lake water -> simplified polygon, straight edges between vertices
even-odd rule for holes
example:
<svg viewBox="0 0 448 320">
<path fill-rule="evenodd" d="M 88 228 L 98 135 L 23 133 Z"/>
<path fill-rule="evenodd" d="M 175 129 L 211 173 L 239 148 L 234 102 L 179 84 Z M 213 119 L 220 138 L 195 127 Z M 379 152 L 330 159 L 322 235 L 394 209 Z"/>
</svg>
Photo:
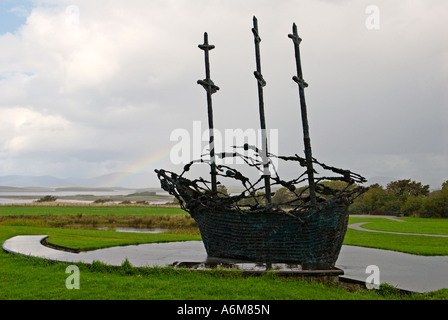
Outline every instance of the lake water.
<svg viewBox="0 0 448 320">
<path fill-rule="evenodd" d="M 29 199 L 16 199 L 4 198 L 0 198 L 0 205 L 13 204 L 23 204 L 32 203 L 41 198 L 42 197 L 35 197 L 37 198 Z M 77 203 L 91 203 L 94 201 L 78 200 L 58 199 L 58 202 Z"/>
<path fill-rule="evenodd" d="M 106 231 L 111 230 L 118 232 L 131 233 L 140 233 L 159 234 L 168 231 L 168 229 L 156 228 L 139 228 L 123 227 L 119 227 L 113 228 L 111 229 L 106 227 L 102 227 L 97 229 Z"/>
<path fill-rule="evenodd" d="M 125 189 L 127 190 L 99 191 L 87 191 L 89 190 L 84 191 L 80 190 L 76 191 L 58 191 L 36 192 L 22 192 L 18 191 L 10 192 L 0 192 L 0 205 L 11 204 L 21 204 L 32 203 L 41 198 L 45 196 L 49 195 L 57 197 L 74 196 L 87 196 L 106 197 L 113 196 L 128 195 L 139 191 L 137 190 Z M 78 200 L 62 199 L 58 199 L 58 202 L 79 203 L 91 203 L 94 201 L 86 200 Z M 170 200 L 165 201 L 151 201 L 148 203 L 155 204 L 163 204 Z M 10 197 L 33 197 L 28 199 L 15 199 Z M 163 196 L 168 195 L 168 193 L 158 192 L 155 194 Z M 121 203 L 119 201 L 115 203 Z"/>
<path fill-rule="evenodd" d="M 39 198 L 36 197 L 35 199 L 14 199 L 0 198 L 0 205 L 4 205 L 23 204 L 32 203 L 39 199 Z M 59 199 L 56 201 L 60 202 L 73 203 L 82 203 L 89 204 L 93 203 L 93 201 L 81 200 L 69 200 Z M 167 202 L 171 202 L 168 200 L 166 201 L 148 201 L 149 204 L 157 205 L 161 205 L 166 203 Z M 116 203 L 118 204 L 122 202 L 120 201 L 116 201 L 118 202 L 116 202 L 112 201 L 107 203 Z"/>
<path fill-rule="evenodd" d="M 8 192 L 0 192 L 0 198 L 6 198 L 12 196 L 36 196 L 36 199 L 47 195 L 58 196 L 62 197 L 63 196 L 75 196 L 79 195 L 102 196 L 109 196 L 126 195 L 131 194 L 137 192 L 136 190 L 130 190 L 126 189 L 126 190 L 102 191 L 91 191 L 87 190 L 85 191 L 81 190 L 75 191 L 50 191 L 38 192 L 30 191 L 22 192 L 18 191 Z"/>
</svg>

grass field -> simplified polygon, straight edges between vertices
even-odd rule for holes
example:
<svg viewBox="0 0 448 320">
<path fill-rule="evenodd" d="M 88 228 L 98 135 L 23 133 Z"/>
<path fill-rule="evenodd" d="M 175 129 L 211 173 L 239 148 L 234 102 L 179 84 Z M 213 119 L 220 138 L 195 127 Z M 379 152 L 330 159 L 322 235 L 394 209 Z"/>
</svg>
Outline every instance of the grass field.
<svg viewBox="0 0 448 320">
<path fill-rule="evenodd" d="M 0 216 L 24 216 L 35 215 L 39 216 L 44 215 L 119 215 L 131 215 L 135 216 L 142 215 L 182 215 L 186 213 L 179 208 L 173 207 L 168 207 L 138 206 L 112 205 L 104 204 L 106 205 L 91 205 L 87 206 L 79 205 L 55 204 L 49 205 L 47 204 L 41 205 L 29 204 L 31 205 L 9 206 L 0 206 Z"/>
<path fill-rule="evenodd" d="M 343 244 L 383 249 L 427 256 L 448 255 L 448 238 L 410 235 L 402 235 L 379 233 L 366 232 L 349 229 L 348 230 Z M 409 233 L 440 234 L 444 235 L 448 227 L 448 219 L 432 219 L 410 218 L 404 218 L 405 222 L 398 222 L 387 219 L 375 218 L 357 218 L 351 217 L 349 223 L 368 222 L 372 222 L 362 226 L 366 229 Z"/>
<path fill-rule="evenodd" d="M 119 299 L 174 299 L 263 300 L 292 299 L 318 300 L 339 299 L 347 300 L 406 299 L 448 299 L 448 289 L 426 294 L 402 295 L 397 291 L 387 289 L 350 292 L 336 285 L 313 282 L 290 278 L 283 278 L 272 272 L 260 277 L 245 276 L 238 272 L 221 270 L 197 272 L 184 269 L 162 268 L 134 268 L 126 263 L 121 267 L 110 267 L 97 262 L 92 265 L 78 264 L 81 274 L 81 290 L 68 290 L 65 285 L 66 275 L 65 270 L 68 264 L 10 254 L 0 251 L 0 299 L 65 299 L 91 300 L 102 299 L 108 300 Z M 2 206 L 0 210 L 0 243 L 16 235 L 49 235 L 49 242 L 67 247 L 85 250 L 122 245 L 169 241 L 200 240 L 197 229 L 184 212 L 177 208 L 125 207 L 98 206 L 94 207 L 60 207 L 28 206 L 24 207 Z M 417 251 L 421 254 L 445 254 L 448 244 L 445 240 L 437 243 L 427 237 L 403 236 L 348 230 L 344 244 L 380 247 L 401 251 L 406 250 Z M 148 222 L 151 227 L 163 226 L 169 229 L 166 234 L 122 233 L 113 231 L 95 230 L 99 226 L 147 226 Z M 425 224 L 428 231 L 438 232 L 445 230 L 448 221 L 416 220 L 411 219 L 406 223 L 411 231 L 418 227 L 412 224 Z M 396 227 L 388 221 L 375 219 L 374 227 L 381 228 L 382 222 L 391 230 Z M 351 218 L 351 222 L 371 221 L 369 219 Z"/>
<path fill-rule="evenodd" d="M 402 223 L 385 219 L 381 219 L 381 221 L 376 221 L 365 226 L 366 229 L 388 231 L 410 233 L 431 234 L 444 235 L 448 235 L 448 223 L 447 219 L 425 218 L 404 217 L 399 219 L 405 222 Z"/>
<path fill-rule="evenodd" d="M 65 272 L 67 264 L 49 262 L 44 260 L 11 255 L 1 254 L 0 267 L 2 271 L 0 275 L 0 299 L 86 299 L 90 300 L 117 299 L 179 299 L 192 300 L 213 299 L 238 300 L 305 299 L 383 299 L 384 297 L 374 292 L 363 291 L 356 293 L 350 293 L 336 286 L 330 286 L 318 283 L 311 283 L 294 279 L 283 279 L 273 274 L 269 274 L 259 277 L 246 277 L 237 272 L 225 271 L 195 272 L 184 269 L 162 268 L 134 268 L 127 266 L 119 268 L 110 267 L 97 263 L 90 265 L 76 264 L 80 267 L 81 280 L 80 290 L 67 290 L 65 284 L 67 276 Z M 399 295 L 392 297 L 397 299 Z"/>
</svg>

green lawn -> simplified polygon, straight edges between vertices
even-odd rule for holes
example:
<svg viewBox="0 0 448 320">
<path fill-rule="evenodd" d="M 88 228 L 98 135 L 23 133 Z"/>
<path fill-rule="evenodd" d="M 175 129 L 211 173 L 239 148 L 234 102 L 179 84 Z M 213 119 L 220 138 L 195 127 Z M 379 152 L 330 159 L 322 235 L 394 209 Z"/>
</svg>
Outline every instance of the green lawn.
<svg viewBox="0 0 448 320">
<path fill-rule="evenodd" d="M 363 290 L 355 292 L 349 292 L 336 285 L 305 281 L 297 278 L 283 278 L 274 273 L 269 273 L 258 277 L 242 275 L 240 272 L 219 270 L 201 272 L 184 269 L 162 268 L 134 268 L 125 263 L 120 267 L 111 267 L 97 262 L 90 265 L 77 263 L 80 269 L 80 290 L 67 290 L 65 283 L 68 276 L 66 269 L 68 264 L 27 257 L 0 252 L 0 300 L 21 300 L 25 299 L 36 300 L 42 299 L 49 300 L 139 300 L 143 299 L 162 300 L 357 300 L 448 299 L 448 292 L 443 290 L 434 293 L 424 294 L 402 295 L 396 292 L 386 294 L 386 290 L 373 291 Z"/>
<path fill-rule="evenodd" d="M 101 206 L 72 206 L 68 205 L 64 206 L 45 206 L 0 206 L 0 216 L 13 216 L 46 215 L 123 215 L 132 215 L 136 216 L 141 215 L 182 215 L 186 213 L 179 208 L 171 207 L 161 207 L 139 206 L 111 206 L 107 205 Z"/>
<path fill-rule="evenodd" d="M 81 290 L 68 290 L 64 284 L 68 275 L 64 272 L 69 264 L 11 254 L 0 251 L 0 299 L 78 299 L 87 300 L 108 299 L 205 299 L 236 300 L 315 299 L 323 300 L 332 299 L 401 299 L 398 294 L 385 297 L 377 292 L 365 291 L 350 293 L 337 286 L 288 278 L 282 278 L 273 273 L 258 277 L 243 276 L 240 272 L 219 270 L 204 272 L 197 272 L 184 269 L 162 268 L 134 268 L 125 264 L 121 267 L 113 267 L 98 263 L 90 265 L 79 263 Z M 139 242 L 173 241 L 197 239 L 197 236 L 170 234 L 161 235 L 121 233 L 110 231 L 101 231 L 62 229 L 49 230 L 48 228 L 0 226 L 0 243 L 15 235 L 26 234 L 50 234 L 51 242 L 85 249 L 92 246 L 101 247 L 116 244 L 127 244 Z M 436 297 L 433 295 L 416 295 L 408 298 L 416 299 Z"/>
<path fill-rule="evenodd" d="M 427 256 L 442 255 L 448 255 L 448 238 L 407 235 L 400 235 L 359 231 L 348 228 L 346 236 L 343 244 L 398 251 L 408 253 Z M 348 223 L 369 222 L 373 222 L 362 226 L 362 228 L 380 230 L 412 233 L 443 234 L 448 225 L 448 219 L 427 219 L 405 218 L 406 222 L 396 222 L 388 219 L 374 218 L 357 218 L 351 217 Z"/>
<path fill-rule="evenodd" d="M 80 300 L 145 299 L 170 299 L 269 300 L 283 299 L 288 300 L 317 300 L 340 299 L 346 300 L 407 299 L 448 299 L 448 289 L 440 290 L 434 293 L 405 296 L 394 293 L 385 294 L 386 290 L 349 292 L 338 286 L 281 277 L 272 272 L 260 277 L 243 276 L 240 272 L 219 270 L 202 272 L 169 268 L 134 268 L 125 263 L 122 267 L 112 267 L 97 263 L 90 265 L 78 264 L 81 274 L 81 290 L 69 290 L 64 286 L 68 275 L 64 272 L 68 264 L 10 254 L 0 250 L 0 299 L 76 299 Z M 200 236 L 194 234 L 170 233 L 159 234 L 125 233 L 89 229 L 49 227 L 46 218 L 50 215 L 125 215 L 131 219 L 139 215 L 185 215 L 180 209 L 139 207 L 0 207 L 0 216 L 22 216 L 16 219 L 6 218 L 0 224 L 0 243 L 16 235 L 49 235 L 49 242 L 60 245 L 84 250 L 114 246 L 167 241 L 199 240 Z M 349 229 L 344 244 L 367 246 L 427 255 L 436 254 L 448 254 L 448 239 L 414 236 L 404 236 L 357 231 Z M 420 221 L 411 219 L 404 224 L 414 231 L 413 224 L 425 224 L 428 231 L 438 232 L 445 230 L 446 222 L 429 219 Z M 389 221 L 374 219 L 350 218 L 350 223 L 365 221 L 376 221 L 374 225 L 383 223 L 390 228 L 395 227 Z M 43 216 L 33 220 L 28 216 Z"/>
<path fill-rule="evenodd" d="M 407 217 L 399 218 L 405 222 L 399 222 L 393 221 L 386 219 L 363 226 L 364 228 L 373 230 L 377 230 L 399 232 L 410 233 L 429 234 L 448 235 L 448 219 L 422 218 Z"/>
</svg>

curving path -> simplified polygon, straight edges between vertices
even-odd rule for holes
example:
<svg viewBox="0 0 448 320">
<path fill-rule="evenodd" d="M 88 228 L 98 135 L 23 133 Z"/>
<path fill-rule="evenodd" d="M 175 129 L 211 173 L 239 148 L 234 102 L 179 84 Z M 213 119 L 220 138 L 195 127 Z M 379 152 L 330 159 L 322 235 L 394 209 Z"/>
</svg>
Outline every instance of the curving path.
<svg viewBox="0 0 448 320">
<path fill-rule="evenodd" d="M 380 274 L 380 282 L 393 285 L 400 289 L 417 292 L 433 291 L 448 287 L 448 256 L 426 257 L 385 250 L 343 245 L 336 266 L 344 271 L 344 278 L 352 279 L 364 282 L 371 274 L 366 272 L 366 268 L 371 265 L 379 266 Z M 63 251 L 45 246 L 42 242 L 48 236 L 17 236 L 9 239 L 3 243 L 3 249 L 11 253 L 27 255 L 46 259 L 74 263 L 79 262 L 90 263 L 97 261 L 112 265 L 121 265 L 126 258 L 134 267 L 149 266 L 167 266 L 177 262 L 206 262 L 210 261 L 206 253 L 202 241 L 175 242 L 168 243 L 145 244 L 134 246 L 116 247 L 77 253 Z"/>
<path fill-rule="evenodd" d="M 407 222 L 399 218 L 394 216 L 380 215 L 350 215 L 350 217 L 365 218 L 382 218 L 387 219 L 398 222 Z"/>
<path fill-rule="evenodd" d="M 411 233 L 396 232 L 390 231 L 385 231 L 366 229 L 362 227 L 364 225 L 373 222 L 359 222 L 361 223 L 356 223 L 350 224 L 346 227 L 353 229 L 354 230 L 369 232 L 394 234 L 403 235 L 425 236 L 434 237 L 448 237 L 448 235 L 427 234 Z M 393 221 L 402 222 L 407 222 L 399 219 L 399 218 L 388 216 L 381 216 L 359 215 L 355 215 L 352 217 L 373 218 L 385 218 L 389 219 Z"/>
</svg>

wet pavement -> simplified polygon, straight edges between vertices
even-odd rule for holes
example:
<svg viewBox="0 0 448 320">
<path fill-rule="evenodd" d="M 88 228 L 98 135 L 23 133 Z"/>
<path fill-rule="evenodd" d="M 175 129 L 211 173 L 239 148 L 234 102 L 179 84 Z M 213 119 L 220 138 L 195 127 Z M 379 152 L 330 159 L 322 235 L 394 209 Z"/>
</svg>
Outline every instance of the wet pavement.
<svg viewBox="0 0 448 320">
<path fill-rule="evenodd" d="M 63 251 L 45 246 L 40 242 L 48 237 L 44 235 L 40 236 L 16 236 L 4 242 L 3 249 L 9 252 L 65 262 L 78 262 L 91 263 L 96 260 L 107 264 L 120 266 L 126 258 L 134 267 L 155 266 L 161 267 L 181 263 L 209 263 L 218 260 L 208 258 L 202 241 L 160 243 L 108 248 L 77 253 Z M 344 270 L 343 277 L 364 282 L 371 274 L 366 272 L 366 268 L 372 264 L 379 268 L 380 282 L 393 285 L 400 289 L 417 292 L 433 291 L 448 287 L 448 256 L 426 257 L 384 250 L 351 246 L 343 246 L 335 267 Z M 219 259 L 220 262 L 239 263 L 235 261 Z"/>
<path fill-rule="evenodd" d="M 417 292 L 423 292 L 434 291 L 448 287 L 448 256 L 431 256 L 433 257 L 415 255 L 392 251 L 354 246 L 343 246 L 342 250 L 336 265 L 345 272 L 344 277 L 357 280 L 364 281 L 372 273 L 366 273 L 366 268 L 371 265 L 378 266 L 380 273 L 380 282 L 393 285 L 400 289 Z"/>
<path fill-rule="evenodd" d="M 120 266 L 126 258 L 135 267 L 155 266 L 164 267 L 175 262 L 190 262 L 205 261 L 207 257 L 202 241 L 175 242 L 147 244 L 126 246 L 120 246 L 75 253 L 55 249 L 42 245 L 41 241 L 47 238 L 47 236 L 16 236 L 4 242 L 3 249 L 12 253 L 16 253 L 65 262 L 78 262 L 91 263 L 94 261 L 99 261 L 111 265 Z"/>
</svg>

